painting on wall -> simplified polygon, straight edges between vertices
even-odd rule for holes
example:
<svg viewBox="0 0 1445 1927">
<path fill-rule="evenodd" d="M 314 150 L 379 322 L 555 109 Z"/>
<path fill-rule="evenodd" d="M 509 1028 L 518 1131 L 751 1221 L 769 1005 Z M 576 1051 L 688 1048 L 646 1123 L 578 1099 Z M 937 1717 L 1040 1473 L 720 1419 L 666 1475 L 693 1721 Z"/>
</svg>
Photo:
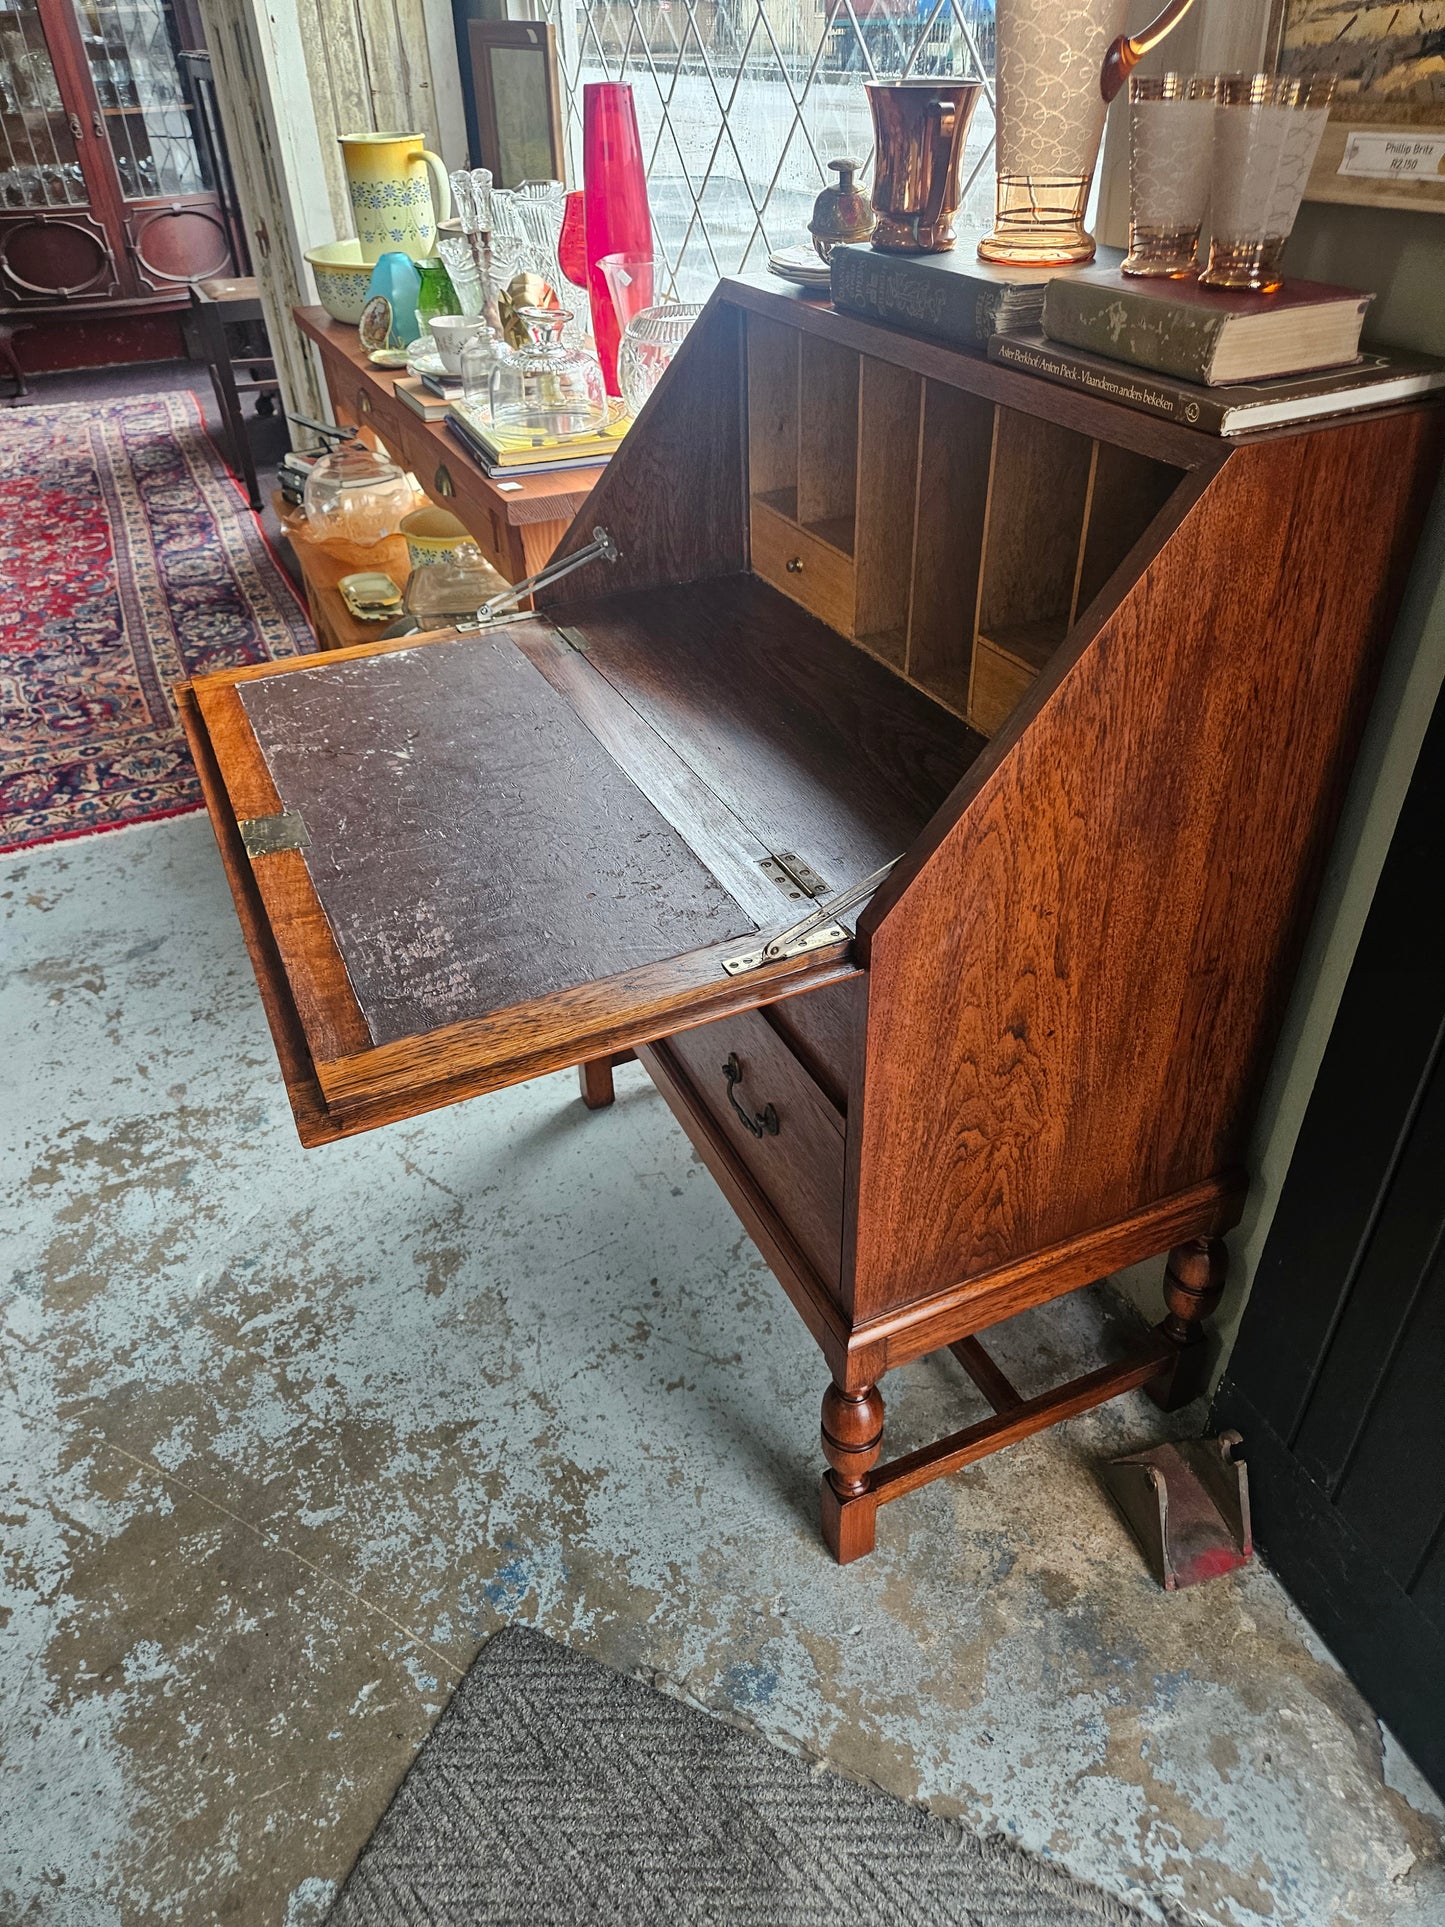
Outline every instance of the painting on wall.
<svg viewBox="0 0 1445 1927">
<path fill-rule="evenodd" d="M 1445 210 L 1445 0 L 1410 6 L 1350 6 L 1338 0 L 1278 0 L 1273 25 L 1278 71 L 1287 75 L 1332 74 L 1336 84 L 1330 122 L 1311 176 L 1307 199 Z"/>
</svg>

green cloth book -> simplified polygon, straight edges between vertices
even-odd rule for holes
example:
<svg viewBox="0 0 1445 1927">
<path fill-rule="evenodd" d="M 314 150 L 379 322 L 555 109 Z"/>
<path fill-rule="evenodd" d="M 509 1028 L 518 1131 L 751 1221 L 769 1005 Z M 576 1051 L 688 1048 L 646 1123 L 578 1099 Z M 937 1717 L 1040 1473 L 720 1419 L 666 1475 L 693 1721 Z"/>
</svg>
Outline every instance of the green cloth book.
<svg viewBox="0 0 1445 1927">
<path fill-rule="evenodd" d="M 961 235 L 953 251 L 914 255 L 887 253 L 862 244 L 834 247 L 830 258 L 832 302 L 838 308 L 958 346 L 983 351 L 992 335 L 1037 327 L 1049 282 L 1069 269 L 1000 267 L 977 259 L 977 235 Z M 1100 258 L 1113 265 L 1123 258 L 1118 250 L 1100 249 Z"/>
<path fill-rule="evenodd" d="M 1052 341 L 1208 387 L 1308 372 L 1354 361 L 1371 294 L 1362 290 L 1290 280 L 1269 295 L 1210 289 L 1191 279 L 1157 280 L 1092 269 L 1050 281 L 1042 306 L 1042 330 Z"/>
<path fill-rule="evenodd" d="M 1054 343 L 1037 330 L 1022 336 L 996 335 L 988 346 L 989 359 L 1152 415 L 1224 437 L 1323 418 L 1422 397 L 1445 386 L 1445 360 L 1401 351 L 1364 355 L 1350 365 L 1303 376 L 1213 388 L 1133 368 L 1125 364 Z"/>
</svg>

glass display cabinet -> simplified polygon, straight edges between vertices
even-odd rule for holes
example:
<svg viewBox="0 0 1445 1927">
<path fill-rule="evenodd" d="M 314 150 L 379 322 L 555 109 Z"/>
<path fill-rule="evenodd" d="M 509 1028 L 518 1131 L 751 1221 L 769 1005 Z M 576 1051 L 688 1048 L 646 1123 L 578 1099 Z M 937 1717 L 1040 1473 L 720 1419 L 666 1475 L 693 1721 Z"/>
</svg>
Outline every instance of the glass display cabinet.
<svg viewBox="0 0 1445 1927">
<path fill-rule="evenodd" d="M 238 271 L 239 237 L 218 195 L 214 152 L 193 82 L 180 59 L 181 51 L 205 44 L 189 0 L 0 0 L 0 309 L 71 311 L 185 306 L 188 280 Z"/>
</svg>

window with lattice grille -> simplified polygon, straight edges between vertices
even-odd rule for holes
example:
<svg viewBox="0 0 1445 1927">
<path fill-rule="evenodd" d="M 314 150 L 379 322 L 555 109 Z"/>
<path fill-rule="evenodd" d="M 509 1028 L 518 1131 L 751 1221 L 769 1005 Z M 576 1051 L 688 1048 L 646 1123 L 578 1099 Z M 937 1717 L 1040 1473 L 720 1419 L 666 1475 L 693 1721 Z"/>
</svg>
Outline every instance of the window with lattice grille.
<svg viewBox="0 0 1445 1927">
<path fill-rule="evenodd" d="M 993 217 L 993 0 L 537 0 L 539 15 L 557 27 L 570 179 L 581 179 L 583 86 L 592 80 L 630 81 L 645 149 L 656 241 L 685 298 L 698 298 L 720 274 L 763 269 L 771 248 L 806 242 L 808 216 L 831 159 L 845 157 L 864 162 L 864 185 L 872 178 L 871 124 L 862 83 L 868 79 L 985 75 L 988 84 L 972 121 L 963 166 L 961 224 L 986 230 Z"/>
</svg>

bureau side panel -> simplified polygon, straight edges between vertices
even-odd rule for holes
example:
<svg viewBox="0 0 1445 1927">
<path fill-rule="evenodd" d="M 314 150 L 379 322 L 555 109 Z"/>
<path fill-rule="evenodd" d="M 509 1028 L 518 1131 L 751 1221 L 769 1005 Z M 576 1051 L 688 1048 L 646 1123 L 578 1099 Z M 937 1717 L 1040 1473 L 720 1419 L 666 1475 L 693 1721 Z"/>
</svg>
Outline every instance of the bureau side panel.
<svg viewBox="0 0 1445 1927">
<path fill-rule="evenodd" d="M 1235 449 L 1099 632 L 1056 668 L 930 829 L 897 885 L 879 896 L 859 933 L 870 984 L 863 1092 L 855 1110 L 851 1306 L 864 1319 L 1135 1212 L 1239 1161 L 1438 461 L 1442 414 L 1427 408 Z"/>
</svg>

